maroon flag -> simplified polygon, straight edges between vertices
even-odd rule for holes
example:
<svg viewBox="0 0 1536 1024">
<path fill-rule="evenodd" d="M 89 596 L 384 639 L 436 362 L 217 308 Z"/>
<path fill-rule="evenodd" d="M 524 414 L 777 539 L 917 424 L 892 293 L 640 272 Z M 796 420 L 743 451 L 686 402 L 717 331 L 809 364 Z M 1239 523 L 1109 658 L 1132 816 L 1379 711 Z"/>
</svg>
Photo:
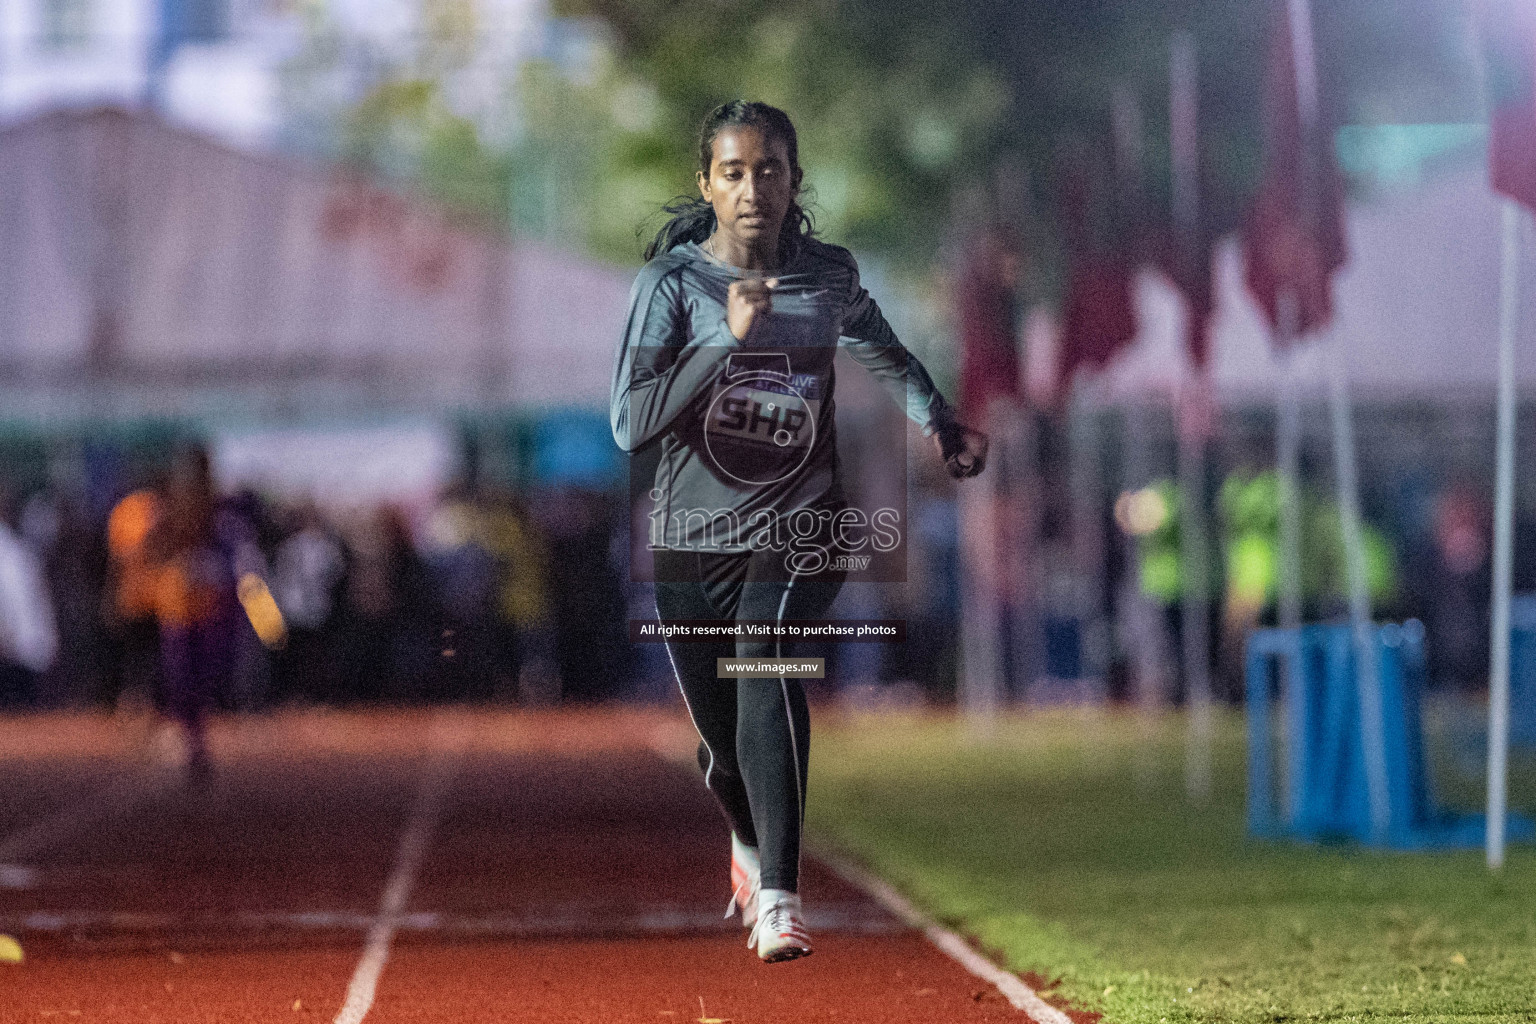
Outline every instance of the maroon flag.
<svg viewBox="0 0 1536 1024">
<path fill-rule="evenodd" d="M 957 290 L 957 312 L 961 336 L 960 410 L 967 422 L 981 423 L 987 405 L 996 396 L 1019 401 L 1021 389 L 1017 331 L 1017 291 L 1020 280 L 1022 260 L 1017 241 L 1000 229 L 985 229 L 972 240 L 970 259 L 962 271 Z"/>
<path fill-rule="evenodd" d="M 1099 370 L 1106 366 L 1123 347 L 1133 340 L 1138 330 L 1132 292 L 1132 269 L 1129 261 L 1107 255 L 1093 254 L 1078 257 L 1072 265 L 1062 322 L 1061 343 L 1058 352 L 1058 396 L 1064 396 L 1079 369 Z"/>
<path fill-rule="evenodd" d="M 1136 195 L 1126 195 L 1095 205 L 1095 194 L 1105 191 L 1094 187 L 1094 174 L 1083 152 L 1065 156 L 1061 195 L 1069 256 L 1067 289 L 1062 312 L 1060 342 L 1057 351 L 1056 400 L 1064 399 L 1079 369 L 1101 370 L 1137 335 L 1138 327 L 1132 291 L 1135 270 L 1146 249 L 1145 220 Z"/>
<path fill-rule="evenodd" d="M 1536 18 L 1527 17 L 1505 27 L 1507 31 L 1492 32 L 1488 66 L 1490 105 L 1489 163 L 1492 188 L 1536 211 Z"/>
<path fill-rule="evenodd" d="M 1273 338 L 1282 346 L 1326 324 L 1332 315 L 1331 276 L 1345 261 L 1342 180 L 1332 151 L 1330 130 L 1322 113 L 1312 55 L 1310 23 L 1292 24 L 1287 0 L 1279 0 L 1274 5 L 1264 84 L 1264 176 L 1245 231 L 1246 284 L 1276 329 Z M 1295 304 L 1295 318 L 1290 324 L 1282 323 L 1282 303 L 1287 295 Z"/>
<path fill-rule="evenodd" d="M 1160 250 L 1160 263 L 1166 275 L 1184 295 L 1187 313 L 1185 342 L 1189 357 L 1198 375 L 1209 363 L 1209 340 L 1208 327 L 1214 303 L 1211 262 L 1212 240 L 1204 226 L 1200 208 L 1202 163 L 1199 158 L 1199 97 L 1197 55 L 1194 35 L 1178 31 L 1170 40 L 1169 138 L 1171 191 L 1170 223 Z"/>
<path fill-rule="evenodd" d="M 1209 362 L 1209 325 L 1214 306 L 1214 285 L 1212 273 L 1212 240 L 1202 233 L 1181 237 L 1171 229 L 1159 246 L 1157 265 L 1184 297 L 1187 311 L 1185 345 L 1194 366 L 1204 368 Z"/>
</svg>

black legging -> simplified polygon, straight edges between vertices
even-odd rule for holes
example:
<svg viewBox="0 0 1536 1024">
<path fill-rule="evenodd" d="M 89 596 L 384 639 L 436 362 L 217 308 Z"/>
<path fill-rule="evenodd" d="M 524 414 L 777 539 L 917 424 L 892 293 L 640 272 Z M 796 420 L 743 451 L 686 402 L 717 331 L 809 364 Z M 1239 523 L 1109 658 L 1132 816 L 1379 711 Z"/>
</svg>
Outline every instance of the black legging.
<svg viewBox="0 0 1536 1024">
<path fill-rule="evenodd" d="M 791 644 L 785 640 L 739 640 L 666 643 L 689 712 L 702 740 L 698 754 L 706 782 L 740 841 L 760 849 L 762 887 L 797 892 L 800 843 L 809 757 L 809 715 L 803 686 L 798 678 L 717 679 L 717 658 L 792 658 Z M 788 577 L 783 573 L 783 552 L 728 554 L 656 551 L 657 605 L 661 619 L 774 620 L 814 619 L 825 615 L 843 582 L 843 573 Z"/>
</svg>

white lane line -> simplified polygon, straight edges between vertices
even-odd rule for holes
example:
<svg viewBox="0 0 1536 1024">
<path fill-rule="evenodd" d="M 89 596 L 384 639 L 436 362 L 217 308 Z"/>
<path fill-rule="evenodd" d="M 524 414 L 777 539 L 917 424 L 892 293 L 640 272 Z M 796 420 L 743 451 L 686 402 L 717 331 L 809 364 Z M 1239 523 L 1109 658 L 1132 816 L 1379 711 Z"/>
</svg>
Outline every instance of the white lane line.
<svg viewBox="0 0 1536 1024">
<path fill-rule="evenodd" d="M 808 851 L 817 860 L 849 884 L 865 893 L 880 906 L 908 926 L 923 933 L 927 939 L 972 974 L 993 985 L 1016 1008 L 1024 1012 L 1039 1024 L 1071 1024 L 1070 1018 L 1062 1011 L 1050 1005 L 1019 977 L 995 964 L 973 948 L 960 936 L 927 916 L 886 882 L 843 857 L 818 846 Z M 689 764 L 677 747 L 668 731 L 660 729 L 652 736 L 651 749 L 661 759 L 686 770 Z"/>
<path fill-rule="evenodd" d="M 0 840 L 0 865 L 20 867 L 14 863 L 38 855 L 79 833 L 113 813 L 126 812 L 158 791 L 172 776 L 163 769 L 145 768 L 121 777 L 77 801 L 64 806 L 51 815 L 21 828 Z"/>
<path fill-rule="evenodd" d="M 388 958 L 391 942 L 400 925 L 404 909 L 421 862 L 428 847 L 449 788 L 463 758 L 464 732 L 462 727 L 449 729 L 441 719 L 434 728 L 434 738 L 446 732 L 446 742 L 432 742 L 433 751 L 418 789 L 377 914 L 368 931 L 363 954 L 350 981 L 343 1005 L 333 1024 L 360 1024 L 372 1006 L 379 978 Z"/>
<path fill-rule="evenodd" d="M 972 974 L 995 986 L 1014 1007 L 1024 1012 L 1040 1024 L 1072 1024 L 1067 1014 L 1046 1002 L 1017 975 L 1000 967 L 977 951 L 959 935 L 939 924 L 912 904 L 888 883 L 835 853 L 819 848 L 812 855 L 849 884 L 863 891 L 884 908 L 911 927 L 923 932 L 926 938 Z"/>
<path fill-rule="evenodd" d="M 22 890 L 34 888 L 40 883 L 40 873 L 35 869 L 24 865 L 8 864 L 0 864 L 0 889 L 13 889 Z"/>
<path fill-rule="evenodd" d="M 397 933 L 456 934 L 553 939 L 635 935 L 736 934 L 740 926 L 723 920 L 714 909 L 674 905 L 655 905 L 640 911 L 610 913 L 599 907 L 589 906 L 533 908 L 525 912 L 469 915 L 422 911 L 398 914 L 393 920 Z M 191 914 L 108 911 L 35 911 L 0 916 L 0 932 L 107 933 L 118 936 L 131 933 L 208 932 L 227 934 L 245 931 L 372 931 L 379 920 L 374 913 L 345 910 L 269 911 Z M 816 930 L 880 935 L 904 928 L 887 914 L 861 903 L 822 904 L 807 912 L 808 922 Z"/>
</svg>

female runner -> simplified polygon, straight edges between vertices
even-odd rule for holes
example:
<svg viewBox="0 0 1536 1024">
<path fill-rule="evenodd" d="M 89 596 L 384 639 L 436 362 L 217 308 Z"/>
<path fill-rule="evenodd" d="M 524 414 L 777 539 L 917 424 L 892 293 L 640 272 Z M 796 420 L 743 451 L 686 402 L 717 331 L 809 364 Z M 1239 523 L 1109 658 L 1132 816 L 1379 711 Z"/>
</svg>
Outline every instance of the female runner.
<svg viewBox="0 0 1536 1024">
<path fill-rule="evenodd" d="M 710 112 L 699 136 L 698 199 L 673 202 L 633 287 L 626 333 L 616 361 L 609 414 L 616 442 L 630 453 L 660 438 L 650 545 L 655 554 L 657 607 L 661 619 L 780 623 L 823 616 L 845 575 L 830 556 L 862 514 L 848 508 L 839 478 L 832 394 L 832 359 L 839 346 L 870 371 L 933 440 L 952 477 L 975 476 L 984 467 L 988 438 L 961 425 L 924 368 L 899 342 L 861 283 L 849 251 L 815 239 L 809 218 L 797 202 L 802 182 L 795 129 L 785 112 L 764 103 L 735 101 Z M 772 638 L 696 642 L 667 640 L 667 649 L 700 741 L 700 766 L 732 829 L 731 904 L 751 929 L 749 945 L 767 963 L 811 953 L 797 890 L 810 720 L 798 677 L 717 679 L 717 658 L 775 658 L 790 655 L 789 644 Z"/>
</svg>

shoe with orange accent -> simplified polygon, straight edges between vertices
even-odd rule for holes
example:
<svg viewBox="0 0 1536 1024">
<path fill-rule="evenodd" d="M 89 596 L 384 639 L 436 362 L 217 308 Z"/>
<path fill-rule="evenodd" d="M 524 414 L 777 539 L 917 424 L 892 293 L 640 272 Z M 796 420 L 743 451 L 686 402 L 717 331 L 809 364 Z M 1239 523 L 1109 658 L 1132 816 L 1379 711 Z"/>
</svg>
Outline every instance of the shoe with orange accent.
<svg viewBox="0 0 1536 1024">
<path fill-rule="evenodd" d="M 742 916 L 743 926 L 750 929 L 756 924 L 760 883 L 760 862 L 758 850 L 742 843 L 733 832 L 732 837 L 731 881 L 732 895 L 724 917 L 729 918 L 739 908 Z"/>
<path fill-rule="evenodd" d="M 812 951 L 809 935 L 804 923 L 800 898 L 797 894 L 781 890 L 765 889 L 759 893 L 759 913 L 749 939 L 749 945 L 763 961 L 770 963 L 785 961 L 809 955 Z"/>
</svg>

